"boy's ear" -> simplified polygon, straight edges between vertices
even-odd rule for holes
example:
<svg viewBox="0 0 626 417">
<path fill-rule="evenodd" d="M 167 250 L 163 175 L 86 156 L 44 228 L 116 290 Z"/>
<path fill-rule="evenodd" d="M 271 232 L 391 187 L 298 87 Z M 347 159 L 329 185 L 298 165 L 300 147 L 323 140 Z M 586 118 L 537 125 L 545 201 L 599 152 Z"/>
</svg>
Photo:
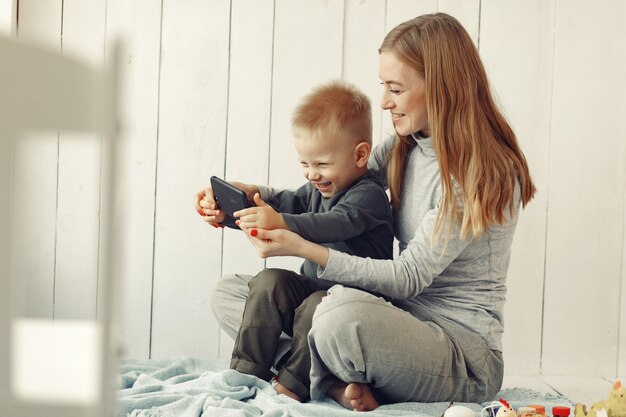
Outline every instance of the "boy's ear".
<svg viewBox="0 0 626 417">
<path fill-rule="evenodd" d="M 366 142 L 359 142 L 356 146 L 354 151 L 356 162 L 357 167 L 361 168 L 366 166 L 371 152 L 371 145 Z"/>
</svg>

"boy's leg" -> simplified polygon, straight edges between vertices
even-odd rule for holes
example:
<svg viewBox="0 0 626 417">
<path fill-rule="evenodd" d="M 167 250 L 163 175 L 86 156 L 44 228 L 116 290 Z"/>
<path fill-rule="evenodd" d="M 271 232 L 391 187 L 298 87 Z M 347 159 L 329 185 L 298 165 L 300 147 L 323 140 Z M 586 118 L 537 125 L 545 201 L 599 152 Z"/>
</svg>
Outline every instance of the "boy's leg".
<svg viewBox="0 0 626 417">
<path fill-rule="evenodd" d="M 421 320 L 383 300 L 362 291 L 337 286 L 330 289 L 327 295 L 317 308 L 309 336 L 311 352 L 311 397 L 318 400 L 339 380 L 369 385 L 373 392 L 392 402 L 416 401 L 421 402 L 454 401 L 479 403 L 491 399 L 497 392 L 502 382 L 503 366 L 501 353 L 490 350 L 480 336 L 441 319 Z"/>
<path fill-rule="evenodd" d="M 279 372 L 278 377 L 279 383 L 299 396 L 302 401 L 309 400 L 310 379 L 309 375 L 311 363 L 310 354 L 307 337 L 311 328 L 313 315 L 318 304 L 327 293 L 327 291 L 316 291 L 303 301 L 296 311 L 293 328 L 293 336 L 291 345 L 292 353 L 285 365 Z"/>
<path fill-rule="evenodd" d="M 273 376 L 271 369 L 278 346 L 280 336 L 283 331 L 291 336 L 293 332 L 293 325 L 296 308 L 310 295 L 319 288 L 309 279 L 293 272 L 279 269 L 267 269 L 262 271 L 249 282 L 250 292 L 246 303 L 240 328 L 236 339 L 231 361 L 231 368 L 269 381 Z"/>
<path fill-rule="evenodd" d="M 217 283 L 212 295 L 211 302 L 212 311 L 220 326 L 234 341 L 237 337 L 249 291 L 248 283 L 253 277 L 252 275 L 240 274 L 223 276 Z M 273 363 L 277 368 L 279 362 L 283 362 L 291 347 L 291 337 L 282 332 L 279 344 Z"/>
</svg>

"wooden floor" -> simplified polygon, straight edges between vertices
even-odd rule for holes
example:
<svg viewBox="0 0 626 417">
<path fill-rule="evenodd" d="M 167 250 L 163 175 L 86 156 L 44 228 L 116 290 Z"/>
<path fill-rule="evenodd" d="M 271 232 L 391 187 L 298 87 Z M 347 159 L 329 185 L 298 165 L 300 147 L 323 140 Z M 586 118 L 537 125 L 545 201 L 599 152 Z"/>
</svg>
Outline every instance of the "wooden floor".
<svg viewBox="0 0 626 417">
<path fill-rule="evenodd" d="M 541 375 L 539 376 L 505 376 L 503 384 L 503 388 L 512 388 L 519 387 L 532 389 L 544 393 L 551 393 L 560 394 L 568 398 L 575 403 L 583 403 L 588 405 L 606 399 L 616 379 L 603 378 L 599 377 L 574 377 L 552 376 Z M 626 383 L 626 377 L 621 380 Z"/>
</svg>

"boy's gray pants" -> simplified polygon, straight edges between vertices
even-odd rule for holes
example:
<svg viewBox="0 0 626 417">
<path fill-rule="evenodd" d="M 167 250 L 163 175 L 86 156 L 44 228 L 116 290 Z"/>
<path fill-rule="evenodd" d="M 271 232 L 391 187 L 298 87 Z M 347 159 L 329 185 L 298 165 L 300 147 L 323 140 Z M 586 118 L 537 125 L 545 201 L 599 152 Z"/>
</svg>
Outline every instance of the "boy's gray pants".
<svg viewBox="0 0 626 417">
<path fill-rule="evenodd" d="M 296 394 L 304 401 L 310 399 L 310 381 L 311 357 L 307 338 L 312 326 L 312 318 L 321 299 L 327 295 L 313 280 L 289 270 L 271 268 L 263 270 L 249 281 L 249 295 L 246 303 L 242 321 L 233 349 L 230 368 L 269 381 L 274 375 L 272 368 L 277 371 L 278 383 Z M 286 357 L 281 367 L 276 365 L 275 356 L 281 342 L 280 336 L 285 333 L 291 336 L 291 353 Z"/>
<path fill-rule="evenodd" d="M 416 317 L 381 298 L 359 290 L 336 286 L 330 289 L 317 308 L 308 338 L 311 351 L 311 399 L 321 399 L 330 387 L 340 381 L 368 383 L 377 397 L 385 402 L 429 402 L 448 401 L 480 403 L 494 398 L 501 386 L 503 375 L 502 352 L 490 350 L 480 336 L 437 317 Z M 226 332 L 234 338 L 240 324 L 248 291 L 248 281 L 253 277 L 245 275 L 230 275 L 220 280 L 213 294 L 212 307 L 216 317 Z M 279 351 L 277 358 L 283 356 Z"/>
</svg>

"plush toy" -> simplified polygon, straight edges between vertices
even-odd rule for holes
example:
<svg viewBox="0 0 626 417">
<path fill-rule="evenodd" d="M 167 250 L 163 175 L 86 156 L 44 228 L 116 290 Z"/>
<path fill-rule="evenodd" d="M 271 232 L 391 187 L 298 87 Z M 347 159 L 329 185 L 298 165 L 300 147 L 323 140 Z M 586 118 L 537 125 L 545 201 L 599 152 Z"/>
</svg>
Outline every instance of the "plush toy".
<svg viewBox="0 0 626 417">
<path fill-rule="evenodd" d="M 496 413 L 495 417 L 517 417 L 517 414 L 515 410 L 510 406 L 508 402 L 503 399 L 499 399 L 499 402 L 502 404 Z"/>
<path fill-rule="evenodd" d="M 574 417 L 600 417 L 599 412 L 603 409 L 608 417 L 626 417 L 626 390 L 621 386 L 621 382 L 617 380 L 614 385 L 606 400 L 594 403 L 588 411 L 585 404 L 578 403 L 575 407 Z"/>
</svg>

